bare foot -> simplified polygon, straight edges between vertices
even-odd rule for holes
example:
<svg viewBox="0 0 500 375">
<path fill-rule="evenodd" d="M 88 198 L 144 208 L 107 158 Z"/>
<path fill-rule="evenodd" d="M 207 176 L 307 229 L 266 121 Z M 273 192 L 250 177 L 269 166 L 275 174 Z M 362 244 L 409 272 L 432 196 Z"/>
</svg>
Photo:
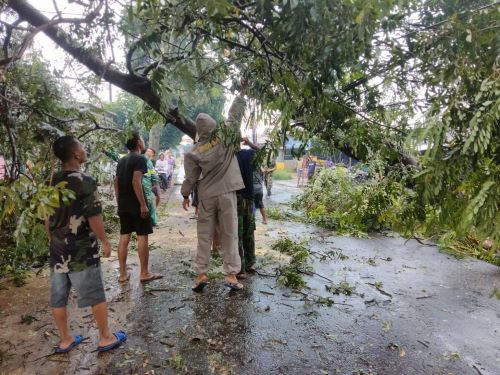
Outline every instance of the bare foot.
<svg viewBox="0 0 500 375">
<path fill-rule="evenodd" d="M 149 272 L 149 273 L 145 275 L 141 275 L 140 277 L 140 281 L 142 282 L 146 282 L 163 278 L 163 276 L 152 273 Z"/>
<path fill-rule="evenodd" d="M 267 220 L 263 220 L 262 223 L 266 225 L 268 224 Z"/>
<path fill-rule="evenodd" d="M 197 276 L 197 277 L 194 284 L 191 288 L 194 292 L 201 292 L 208 284 L 208 278 L 206 274 L 204 273 L 202 273 Z"/>
<path fill-rule="evenodd" d="M 201 282 L 207 281 L 208 279 L 207 275 L 205 273 L 201 273 L 196 277 L 195 282 L 197 284 Z"/>
<path fill-rule="evenodd" d="M 68 348 L 75 340 L 75 337 L 74 337 L 70 335 L 69 336 L 61 340 L 59 344 L 59 348 L 63 350 Z"/>
<path fill-rule="evenodd" d="M 110 333 L 109 336 L 103 337 L 101 337 L 98 343 L 98 346 L 106 346 L 114 343 L 118 341 L 117 337 Z"/>
<path fill-rule="evenodd" d="M 228 274 L 225 278 L 225 280 L 226 282 L 231 284 L 238 283 L 238 281 L 236 275 L 237 274 L 231 273 L 233 274 Z"/>
<path fill-rule="evenodd" d="M 120 275 L 120 276 L 118 280 L 121 283 L 123 283 L 129 280 L 130 278 L 130 274 L 128 273 L 125 275 Z"/>
</svg>

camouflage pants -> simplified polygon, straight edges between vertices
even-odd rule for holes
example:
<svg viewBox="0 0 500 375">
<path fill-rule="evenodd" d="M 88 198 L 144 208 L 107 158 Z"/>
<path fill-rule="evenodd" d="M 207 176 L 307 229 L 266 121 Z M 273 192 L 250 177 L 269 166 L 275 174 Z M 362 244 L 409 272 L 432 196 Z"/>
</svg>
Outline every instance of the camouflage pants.
<svg viewBox="0 0 500 375">
<path fill-rule="evenodd" d="M 255 216 L 253 210 L 253 200 L 249 199 L 246 199 L 237 194 L 238 229 L 238 245 L 241 262 L 241 272 L 246 272 L 250 267 L 254 266 L 256 260 L 255 253 L 255 247 L 254 232 L 256 227 L 255 224 Z"/>
<path fill-rule="evenodd" d="M 273 184 L 273 174 L 271 173 L 264 173 L 264 183 L 266 188 L 267 194 L 267 196 L 271 196 L 271 191 Z"/>
</svg>

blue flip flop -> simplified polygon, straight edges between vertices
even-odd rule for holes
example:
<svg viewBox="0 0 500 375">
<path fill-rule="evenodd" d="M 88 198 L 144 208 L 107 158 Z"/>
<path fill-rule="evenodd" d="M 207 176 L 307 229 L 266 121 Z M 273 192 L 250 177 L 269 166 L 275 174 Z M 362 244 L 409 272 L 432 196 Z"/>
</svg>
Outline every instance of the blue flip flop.
<svg viewBox="0 0 500 375">
<path fill-rule="evenodd" d="M 99 352 L 103 352 L 108 351 L 114 349 L 118 347 L 124 342 L 127 340 L 127 334 L 123 331 L 120 330 L 112 334 L 117 338 L 117 341 L 111 344 L 104 346 L 98 346 L 97 349 Z"/>
<path fill-rule="evenodd" d="M 54 349 L 54 353 L 67 353 L 70 351 L 82 342 L 82 336 L 78 335 L 74 335 L 74 340 L 71 345 L 64 349 L 60 348 L 59 346 Z"/>
</svg>

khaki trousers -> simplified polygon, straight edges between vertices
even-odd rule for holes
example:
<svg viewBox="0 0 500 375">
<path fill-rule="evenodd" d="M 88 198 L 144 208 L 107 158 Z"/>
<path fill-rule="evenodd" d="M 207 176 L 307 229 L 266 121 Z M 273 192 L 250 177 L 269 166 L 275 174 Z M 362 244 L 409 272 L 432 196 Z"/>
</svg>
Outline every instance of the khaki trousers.
<svg viewBox="0 0 500 375">
<path fill-rule="evenodd" d="M 237 201 L 235 192 L 231 192 L 199 201 L 199 215 L 197 225 L 197 231 L 198 243 L 196 256 L 194 262 L 197 273 L 207 273 L 215 225 L 218 223 L 219 227 L 221 250 L 223 258 L 223 270 L 226 274 L 233 273 L 239 273 L 241 268 L 241 261 L 238 250 L 238 230 Z"/>
</svg>

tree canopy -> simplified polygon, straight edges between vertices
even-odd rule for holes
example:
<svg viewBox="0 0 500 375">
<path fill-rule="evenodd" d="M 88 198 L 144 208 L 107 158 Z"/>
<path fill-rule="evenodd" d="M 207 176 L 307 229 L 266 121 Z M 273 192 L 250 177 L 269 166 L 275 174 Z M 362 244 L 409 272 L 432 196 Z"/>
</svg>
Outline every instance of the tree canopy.
<svg viewBox="0 0 500 375">
<path fill-rule="evenodd" d="M 95 0 L 80 1 L 82 18 L 68 18 L 59 11 L 50 19 L 26 0 L 8 0 L 1 10 L 9 15 L 2 20 L 2 66 L 9 70 L 16 64 L 36 33 L 43 32 L 77 61 L 99 77 L 138 97 L 168 122 L 194 139 L 195 129 L 190 112 L 182 105 L 186 97 L 210 95 L 215 90 L 238 89 L 240 80 L 248 81 L 246 95 L 256 101 L 262 110 L 280 114 L 271 136 L 280 141 L 290 135 L 305 142 L 314 138 L 361 161 L 382 160 L 388 169 L 412 167 L 404 172 L 406 187 L 416 191 L 414 216 L 421 222 L 419 229 L 437 227 L 462 233 L 474 231 L 485 237 L 498 238 L 500 226 L 499 210 L 500 178 L 498 142 L 500 130 L 499 23 L 499 2 L 479 0 L 261 0 L 250 2 L 235 0 L 144 0 L 131 2 Z M 423 157 L 417 154 L 418 145 L 427 148 Z"/>
</svg>

